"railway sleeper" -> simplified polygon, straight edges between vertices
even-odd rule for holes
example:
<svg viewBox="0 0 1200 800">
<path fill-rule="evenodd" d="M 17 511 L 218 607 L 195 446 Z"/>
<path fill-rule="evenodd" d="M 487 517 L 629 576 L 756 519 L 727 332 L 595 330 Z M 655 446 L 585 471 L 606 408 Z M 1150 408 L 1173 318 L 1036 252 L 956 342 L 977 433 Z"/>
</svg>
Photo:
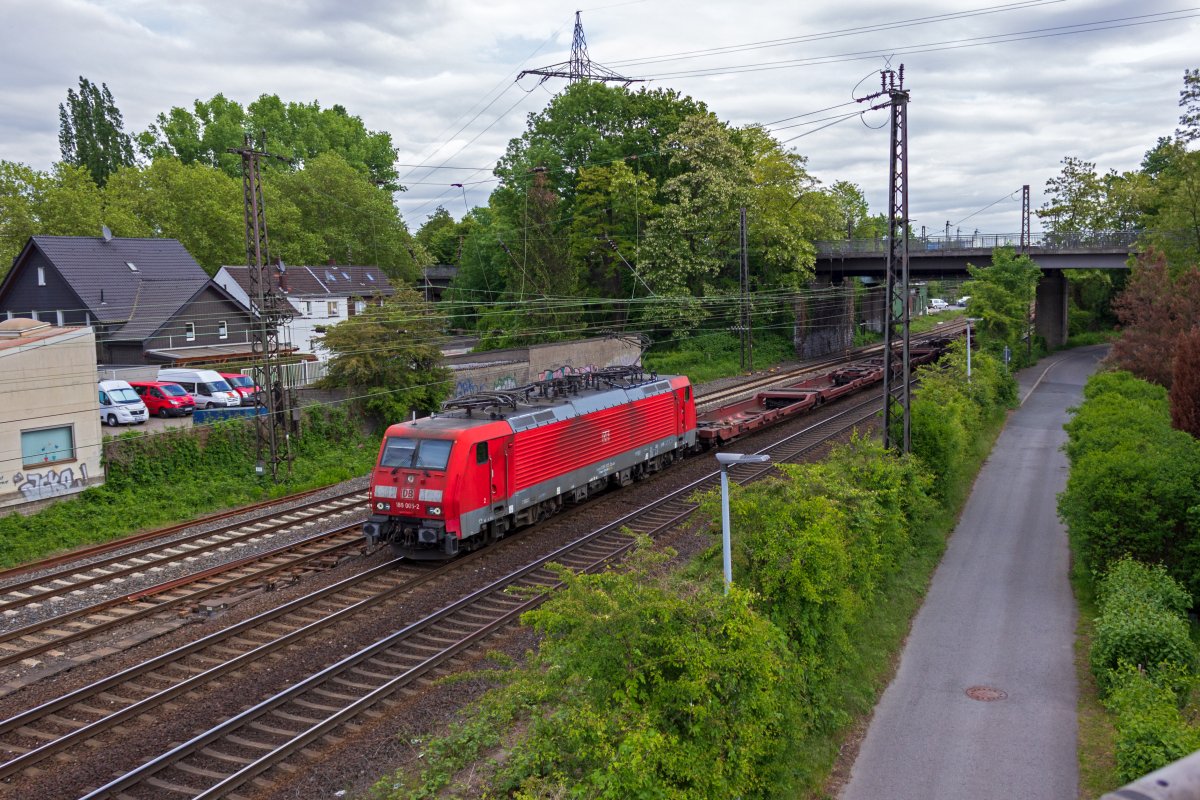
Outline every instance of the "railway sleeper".
<svg viewBox="0 0 1200 800">
<path fill-rule="evenodd" d="M 195 765 L 183 760 L 174 763 L 172 766 L 182 772 L 199 777 L 220 781 L 228 777 L 230 773 L 226 772 L 220 772 Z M 196 792 L 193 789 L 191 793 L 194 796 Z"/>
<path fill-rule="evenodd" d="M 236 765 L 240 767 L 252 763 L 254 759 L 222 752 L 207 746 L 199 751 L 204 756 L 220 761 Z M 266 752 L 273 750 L 272 746 L 226 735 L 225 740 L 238 745 Z"/>
</svg>

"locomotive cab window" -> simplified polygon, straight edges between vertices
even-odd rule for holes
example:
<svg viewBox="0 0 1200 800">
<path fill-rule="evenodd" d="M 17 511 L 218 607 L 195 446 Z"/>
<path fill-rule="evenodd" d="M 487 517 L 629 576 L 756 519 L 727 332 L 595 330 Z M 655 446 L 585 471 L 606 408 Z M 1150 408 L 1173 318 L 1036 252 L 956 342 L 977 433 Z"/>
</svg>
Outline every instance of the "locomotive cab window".
<svg viewBox="0 0 1200 800">
<path fill-rule="evenodd" d="M 422 469 L 444 470 L 447 466 L 452 440 L 425 439 L 420 441 L 416 456 L 416 467 Z"/>
<path fill-rule="evenodd" d="M 452 443 L 450 440 L 427 439 L 416 439 L 408 437 L 388 437 L 380 463 L 381 468 L 408 468 L 442 470 L 446 468 Z"/>
<path fill-rule="evenodd" d="M 488 462 L 488 446 L 486 442 L 480 442 L 476 444 L 476 460 L 477 464 L 482 464 Z"/>
</svg>

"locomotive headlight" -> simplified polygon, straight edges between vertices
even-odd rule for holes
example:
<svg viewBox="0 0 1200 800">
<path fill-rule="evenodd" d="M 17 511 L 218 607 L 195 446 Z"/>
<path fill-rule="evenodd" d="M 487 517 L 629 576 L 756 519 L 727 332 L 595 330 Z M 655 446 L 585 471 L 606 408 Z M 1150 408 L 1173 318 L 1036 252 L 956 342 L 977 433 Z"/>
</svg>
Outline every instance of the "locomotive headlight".
<svg viewBox="0 0 1200 800">
<path fill-rule="evenodd" d="M 442 511 L 441 507 L 432 506 L 428 508 L 428 514 L 435 516 L 440 516 Z"/>
<path fill-rule="evenodd" d="M 379 501 L 375 503 L 375 508 L 380 511 L 385 511 L 389 509 L 390 503 L 383 501 Z"/>
</svg>

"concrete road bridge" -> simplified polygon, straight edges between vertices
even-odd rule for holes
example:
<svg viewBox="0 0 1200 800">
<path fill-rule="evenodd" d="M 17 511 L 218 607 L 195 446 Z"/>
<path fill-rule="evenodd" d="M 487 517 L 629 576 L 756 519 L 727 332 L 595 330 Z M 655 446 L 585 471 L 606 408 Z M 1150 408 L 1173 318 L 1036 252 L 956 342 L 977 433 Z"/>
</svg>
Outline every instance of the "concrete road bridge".
<svg viewBox="0 0 1200 800">
<path fill-rule="evenodd" d="M 1044 271 L 1038 286 L 1035 313 L 1036 331 L 1053 347 L 1066 341 L 1068 295 L 1065 269 L 1126 269 L 1130 256 L 1140 252 L 1137 241 L 1139 233 L 1135 231 L 1097 231 L 1065 234 L 1059 233 L 1034 233 L 1023 247 L 1021 234 L 981 234 L 950 236 L 910 237 L 908 249 L 910 280 L 967 278 L 967 265 L 988 266 L 994 248 L 1009 246 L 1030 256 Z M 816 286 L 832 286 L 849 277 L 871 278 L 882 282 L 886 274 L 888 240 L 882 238 L 817 242 Z M 880 296 L 867 321 L 873 325 L 876 314 L 882 321 L 883 305 Z"/>
</svg>

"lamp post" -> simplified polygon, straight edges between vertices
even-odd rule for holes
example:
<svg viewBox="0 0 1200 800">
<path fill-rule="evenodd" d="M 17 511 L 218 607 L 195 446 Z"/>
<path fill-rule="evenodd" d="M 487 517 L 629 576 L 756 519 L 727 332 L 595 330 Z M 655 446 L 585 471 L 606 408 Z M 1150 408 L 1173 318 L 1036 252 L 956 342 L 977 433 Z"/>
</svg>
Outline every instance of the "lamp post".
<svg viewBox="0 0 1200 800">
<path fill-rule="evenodd" d="M 979 318 L 974 318 L 966 317 L 967 349 L 967 373 L 968 383 L 971 384 L 971 323 L 979 321 Z"/>
<path fill-rule="evenodd" d="M 720 465 L 721 481 L 722 535 L 724 579 L 724 592 L 728 595 L 732 581 L 731 548 L 728 491 L 728 466 L 738 464 L 758 464 L 770 462 L 770 456 L 765 454 L 744 454 L 725 452 L 720 452 L 715 455 Z"/>
</svg>

